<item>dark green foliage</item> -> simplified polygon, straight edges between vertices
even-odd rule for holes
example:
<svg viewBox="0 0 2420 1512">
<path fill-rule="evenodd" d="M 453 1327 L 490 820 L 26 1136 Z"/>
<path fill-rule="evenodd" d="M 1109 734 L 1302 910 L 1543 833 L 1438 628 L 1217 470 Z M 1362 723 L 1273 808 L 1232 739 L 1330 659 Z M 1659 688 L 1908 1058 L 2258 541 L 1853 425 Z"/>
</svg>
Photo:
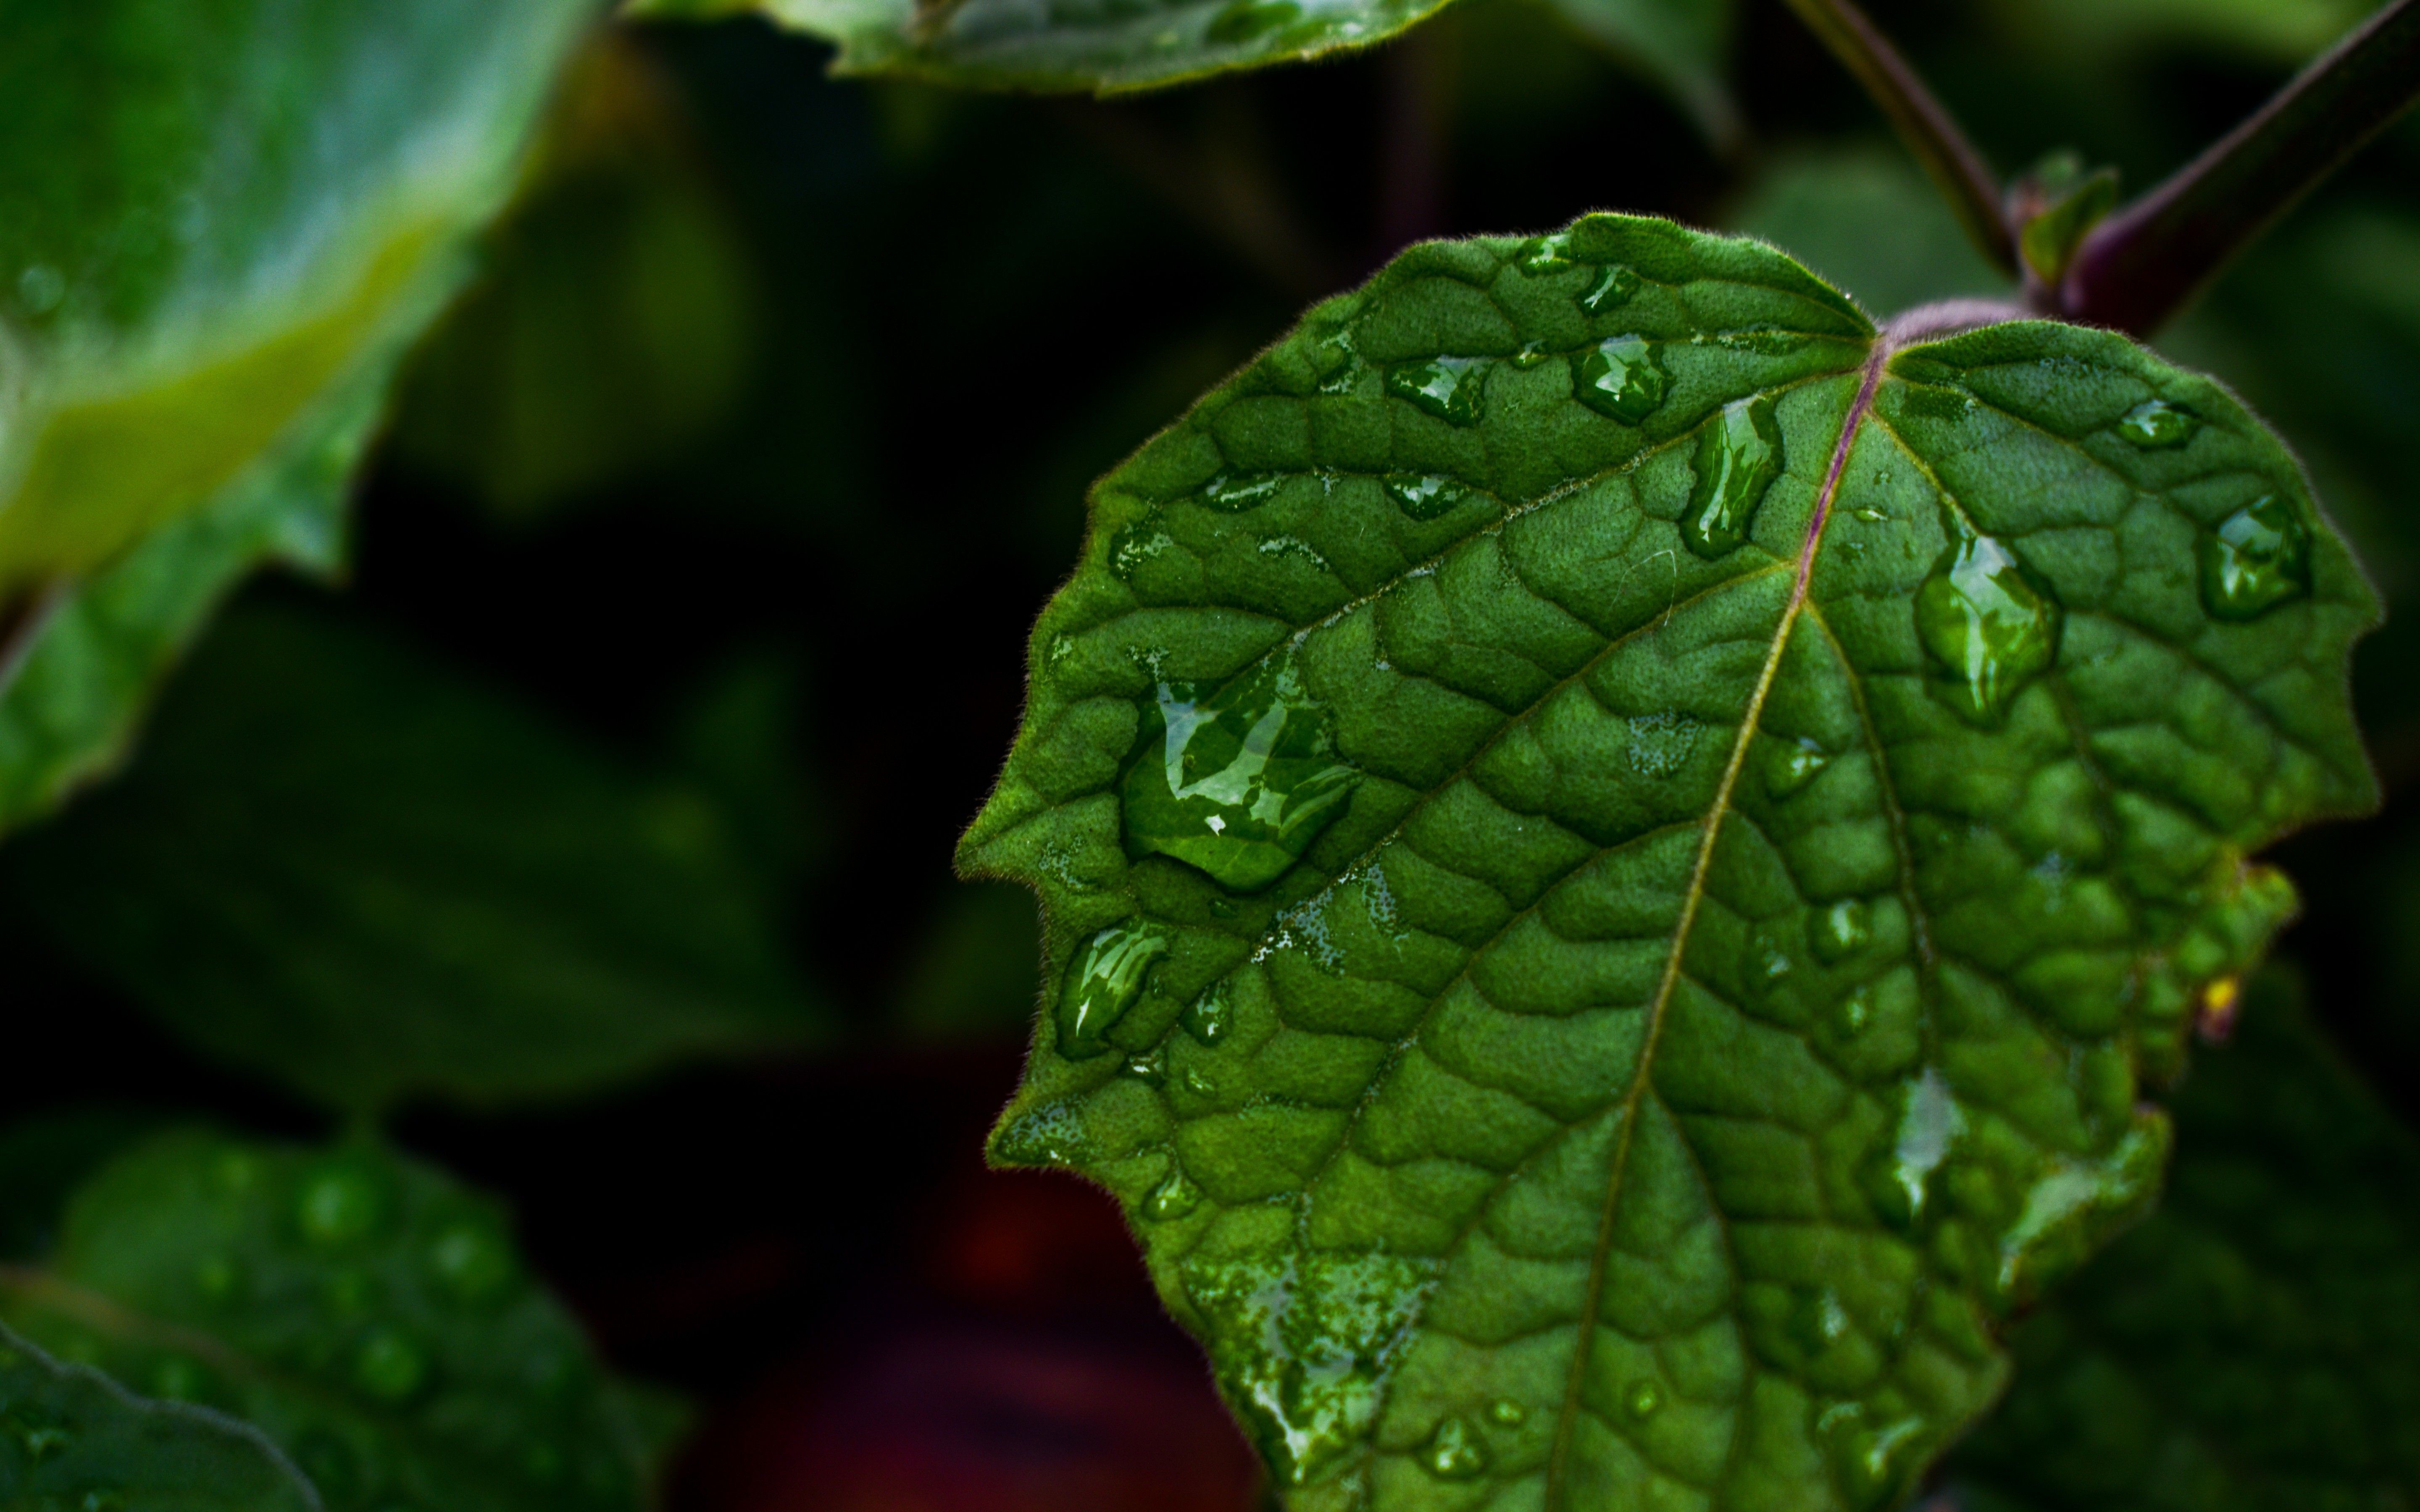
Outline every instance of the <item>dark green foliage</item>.
<svg viewBox="0 0 2420 1512">
<path fill-rule="evenodd" d="M 628 1078 L 676 1056 L 805 1040 L 820 1027 L 774 940 L 763 879 L 743 861 L 732 816 L 691 782 L 644 776 L 422 655 L 326 612 L 256 606 L 228 620 L 176 687 L 129 779 L 8 853 L 6 870 L 16 899 L 98 973 L 123 982 L 156 1014 L 220 1059 L 270 1073 L 331 1106 L 375 1109 L 418 1092 L 473 1102 L 578 1092 Z"/>
</svg>

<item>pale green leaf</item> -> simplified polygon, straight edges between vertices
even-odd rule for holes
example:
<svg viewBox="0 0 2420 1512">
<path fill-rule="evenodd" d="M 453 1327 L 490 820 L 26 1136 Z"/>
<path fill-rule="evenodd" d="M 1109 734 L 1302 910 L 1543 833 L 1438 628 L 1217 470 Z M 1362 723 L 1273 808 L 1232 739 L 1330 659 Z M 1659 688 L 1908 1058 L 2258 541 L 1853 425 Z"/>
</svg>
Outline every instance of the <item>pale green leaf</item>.
<svg viewBox="0 0 2420 1512">
<path fill-rule="evenodd" d="M 2222 390 L 2113 333 L 2033 321 L 1875 332 L 1856 306 L 1769 246 L 1605 215 L 1548 239 L 1424 245 L 1305 322 L 1097 487 L 1084 559 L 1032 638 L 1030 707 L 1004 777 L 962 845 L 967 869 L 1029 882 L 1045 903 L 1046 1010 L 1023 1086 L 992 1139 L 996 1159 L 1070 1165 L 1105 1183 L 1133 1213 L 1163 1297 L 1197 1334 L 1295 1508 L 1874 1507 L 1898 1497 L 2005 1384 L 2000 1322 L 2151 1200 L 2168 1140 L 2146 1087 L 2177 1072 L 2198 995 L 2254 958 L 2293 905 L 2290 887 L 2247 856 L 2291 825 L 2373 801 L 2344 690 L 2347 653 L 2376 603 L 2281 444 Z"/>
<path fill-rule="evenodd" d="M 800 990 L 773 929 L 768 881 L 739 850 L 733 816 L 692 782 L 637 770 L 438 661 L 334 615 L 258 605 L 231 612 L 164 701 L 155 735 L 124 780 L 0 853 L 6 890 L 91 971 L 122 984 L 161 1020 L 221 1060 L 271 1074 L 327 1105 L 370 1111 L 416 1094 L 483 1103 L 595 1091 L 686 1057 L 806 1041 L 827 1026 Z"/>
<path fill-rule="evenodd" d="M 1447 0 L 1073 0 L 1045 8 L 1015 0 L 628 0 L 623 13 L 638 19 L 701 18 L 757 10 L 776 23 L 837 43 L 834 71 L 916 79 L 960 86 L 1112 94 L 1166 85 L 1230 70 L 1309 59 L 1385 40 L 1437 12 Z"/>
<path fill-rule="evenodd" d="M 2025 1320 L 2010 1339 L 2019 1368 L 2009 1398 L 1948 1466 L 1973 1511 L 2278 1512 L 2407 1505 L 2420 1489 L 2420 1147 L 2313 1030 L 2287 983 L 2272 976 L 2247 993 L 2235 1042 L 2202 1054 L 2175 1103 L 2180 1150 L 2160 1211 L 2087 1267 L 2056 1303 Z"/>
<path fill-rule="evenodd" d="M 146 1391 L 233 1415 L 258 1427 L 310 1477 L 330 1512 L 418 1506 L 464 1512 L 642 1508 L 680 1415 L 663 1401 L 608 1377 L 569 1316 L 531 1278 L 496 1205 L 439 1173 L 367 1144 L 316 1150 L 191 1133 L 163 1135 L 103 1168 L 70 1203 L 58 1250 L 43 1267 L 0 1273 L 0 1312 L 35 1341 Z"/>
<path fill-rule="evenodd" d="M 309 1484 L 273 1444 L 247 1425 L 192 1405 L 144 1400 L 89 1367 L 63 1365 L 0 1326 L 0 1504 L 11 1508 L 108 1508 L 115 1512 L 320 1512 L 322 1504 Z"/>
</svg>

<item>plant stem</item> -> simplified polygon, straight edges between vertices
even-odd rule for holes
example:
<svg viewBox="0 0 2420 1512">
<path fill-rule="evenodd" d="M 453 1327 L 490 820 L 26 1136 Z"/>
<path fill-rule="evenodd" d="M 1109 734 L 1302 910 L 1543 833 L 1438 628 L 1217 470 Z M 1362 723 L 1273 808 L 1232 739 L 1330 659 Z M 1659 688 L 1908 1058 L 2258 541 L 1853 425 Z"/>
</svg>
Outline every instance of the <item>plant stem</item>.
<svg viewBox="0 0 2420 1512">
<path fill-rule="evenodd" d="M 2015 276 L 2017 264 L 1999 179 L 1947 111 L 1895 47 L 1852 0 L 1787 0 L 1789 6 L 1861 84 L 1942 192 L 1974 243 L 2000 270 Z"/>
<path fill-rule="evenodd" d="M 2088 237 L 2060 294 L 2059 308 L 2067 317 L 2147 335 L 2185 304 L 2243 247 L 2420 97 L 2420 0 L 2396 0 L 2305 69 L 2250 118 L 2146 195 L 2104 223 Z"/>
</svg>

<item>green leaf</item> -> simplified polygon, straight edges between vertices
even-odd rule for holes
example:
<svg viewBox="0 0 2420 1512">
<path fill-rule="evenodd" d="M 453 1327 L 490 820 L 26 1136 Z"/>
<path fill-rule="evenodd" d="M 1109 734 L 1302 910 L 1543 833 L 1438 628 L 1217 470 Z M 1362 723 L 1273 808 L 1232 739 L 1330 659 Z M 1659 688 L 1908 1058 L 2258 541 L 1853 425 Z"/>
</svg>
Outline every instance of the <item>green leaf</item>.
<svg viewBox="0 0 2420 1512">
<path fill-rule="evenodd" d="M 1748 187 L 1726 222 L 1727 227 L 1790 249 L 1792 255 L 1839 287 L 1853 289 L 1869 311 L 1892 313 L 1947 298 L 2006 296 L 2010 284 L 1979 255 L 1941 195 L 1902 148 L 1890 142 L 1779 153 Z M 1875 235 L 1876 226 L 1889 226 L 1889 235 Z"/>
<path fill-rule="evenodd" d="M 2248 991 L 2236 1042 L 2205 1054 L 2175 1103 L 2180 1149 L 2160 1212 L 2086 1268 L 2057 1303 L 2024 1321 L 2010 1338 L 2019 1367 L 2009 1399 L 1950 1463 L 1969 1507 L 2233 1511 L 2288 1507 L 2397 1505 L 2420 1488 L 2420 1147 L 2319 1039 L 2287 983 L 2273 974 Z"/>
<path fill-rule="evenodd" d="M 104 1507 L 122 1512 L 318 1512 L 323 1505 L 309 1484 L 269 1441 L 248 1426 L 200 1407 L 139 1398 L 95 1370 L 57 1363 L 4 1327 L 0 1331 L 0 1500 L 8 1508 Z"/>
<path fill-rule="evenodd" d="M 1727 66 L 1735 20 L 1730 0 L 1552 0 L 1555 9 L 1586 35 L 1639 67 L 1691 116 L 1709 140 L 1726 148 L 1739 145 L 1745 127 L 1727 82 Z"/>
<path fill-rule="evenodd" d="M 1027 881 L 1044 900 L 1047 1014 L 993 1156 L 1083 1170 L 1128 1206 L 1167 1303 L 1206 1343 L 1222 1384 L 1297 1508 L 1535 1504 L 1564 1512 L 1667 1497 L 1729 1505 L 1887 1504 L 1994 1397 L 2008 1372 L 1996 1328 L 2152 1197 L 2168 1138 L 2143 1084 L 2176 1072 L 2197 994 L 2254 958 L 2294 904 L 2286 881 L 2246 856 L 2289 826 L 2374 801 L 2344 692 L 2347 654 L 2376 605 L 2282 446 L 2223 391 L 2111 332 L 2023 320 L 1931 339 L 1905 325 L 1880 338 L 1854 304 L 1769 246 L 1596 215 L 1550 239 L 1424 245 L 1329 303 L 1098 486 L 1084 561 L 1034 632 L 1028 714 L 1001 783 L 962 844 L 966 870 Z"/>
<path fill-rule="evenodd" d="M 459 279 L 462 239 L 503 196 L 525 126 L 587 11 L 578 0 L 546 0 L 502 14 L 464 0 L 400 8 L 240 0 L 178 7 L 118 0 L 64 7 L 12 0 L 0 90 L 18 106 L 0 116 L 0 158 L 11 187 L 0 240 L 0 605 L 69 602 L 51 617 L 23 672 L 43 685 L 0 705 L 0 755 L 9 759 L 0 824 L 21 817 L 106 761 L 123 739 L 132 704 L 231 579 L 260 554 L 329 559 L 334 483 L 297 477 L 337 453 L 349 464 L 374 408 L 378 379 Z M 172 524 L 182 531 L 127 553 Z"/>
<path fill-rule="evenodd" d="M 231 613 L 164 702 L 154 741 L 124 781 L 0 855 L 8 891 L 93 971 L 120 982 L 164 1022 L 217 1058 L 267 1072 L 330 1105 L 374 1110 L 418 1092 L 485 1103 L 591 1090 L 686 1056 L 803 1040 L 820 1027 L 784 960 L 755 876 L 737 848 L 726 815 L 691 784 L 644 776 L 423 656 L 328 613 L 255 605 Z"/>
<path fill-rule="evenodd" d="M 638 19 L 706 18 L 754 10 L 782 24 L 837 43 L 834 72 L 911 78 L 954 86 L 1115 94 L 1176 84 L 1220 72 L 1308 59 L 1382 42 L 1437 12 L 1447 0 L 1075 0 L 1044 8 L 1014 0 L 628 0 L 623 14 Z"/>
<path fill-rule="evenodd" d="M 330 1512 L 411 1504 L 469 1512 L 642 1507 L 680 1416 L 669 1404 L 608 1378 L 569 1316 L 531 1278 L 496 1205 L 434 1170 L 365 1143 L 315 1151 L 192 1132 L 163 1135 L 104 1168 L 71 1203 L 58 1250 L 43 1269 L 8 1272 L 0 1297 L 9 1322 L 54 1351 L 163 1396 L 230 1412 L 260 1427 L 310 1476 Z"/>
<path fill-rule="evenodd" d="M 2272 63 L 2297 63 L 2330 44 L 2377 8 L 2372 0 L 1999 0 L 1995 7 L 2008 29 L 2069 57 L 2100 62 L 2111 54 L 2181 43 L 2226 50 Z"/>
</svg>

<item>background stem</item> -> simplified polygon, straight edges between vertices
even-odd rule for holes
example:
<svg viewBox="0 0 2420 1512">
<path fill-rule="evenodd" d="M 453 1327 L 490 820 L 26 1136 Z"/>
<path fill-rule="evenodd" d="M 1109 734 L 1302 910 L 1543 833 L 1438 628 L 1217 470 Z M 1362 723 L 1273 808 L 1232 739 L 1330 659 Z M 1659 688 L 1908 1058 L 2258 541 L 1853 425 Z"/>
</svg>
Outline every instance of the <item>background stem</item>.
<svg viewBox="0 0 2420 1512">
<path fill-rule="evenodd" d="M 2181 308 L 2243 247 L 2420 97 L 2420 0 L 2395 0 L 2307 69 L 2254 116 L 2138 201 L 2106 221 L 2088 238 L 2061 293 L 2060 311 L 2070 318 L 2148 335 Z"/>
</svg>

